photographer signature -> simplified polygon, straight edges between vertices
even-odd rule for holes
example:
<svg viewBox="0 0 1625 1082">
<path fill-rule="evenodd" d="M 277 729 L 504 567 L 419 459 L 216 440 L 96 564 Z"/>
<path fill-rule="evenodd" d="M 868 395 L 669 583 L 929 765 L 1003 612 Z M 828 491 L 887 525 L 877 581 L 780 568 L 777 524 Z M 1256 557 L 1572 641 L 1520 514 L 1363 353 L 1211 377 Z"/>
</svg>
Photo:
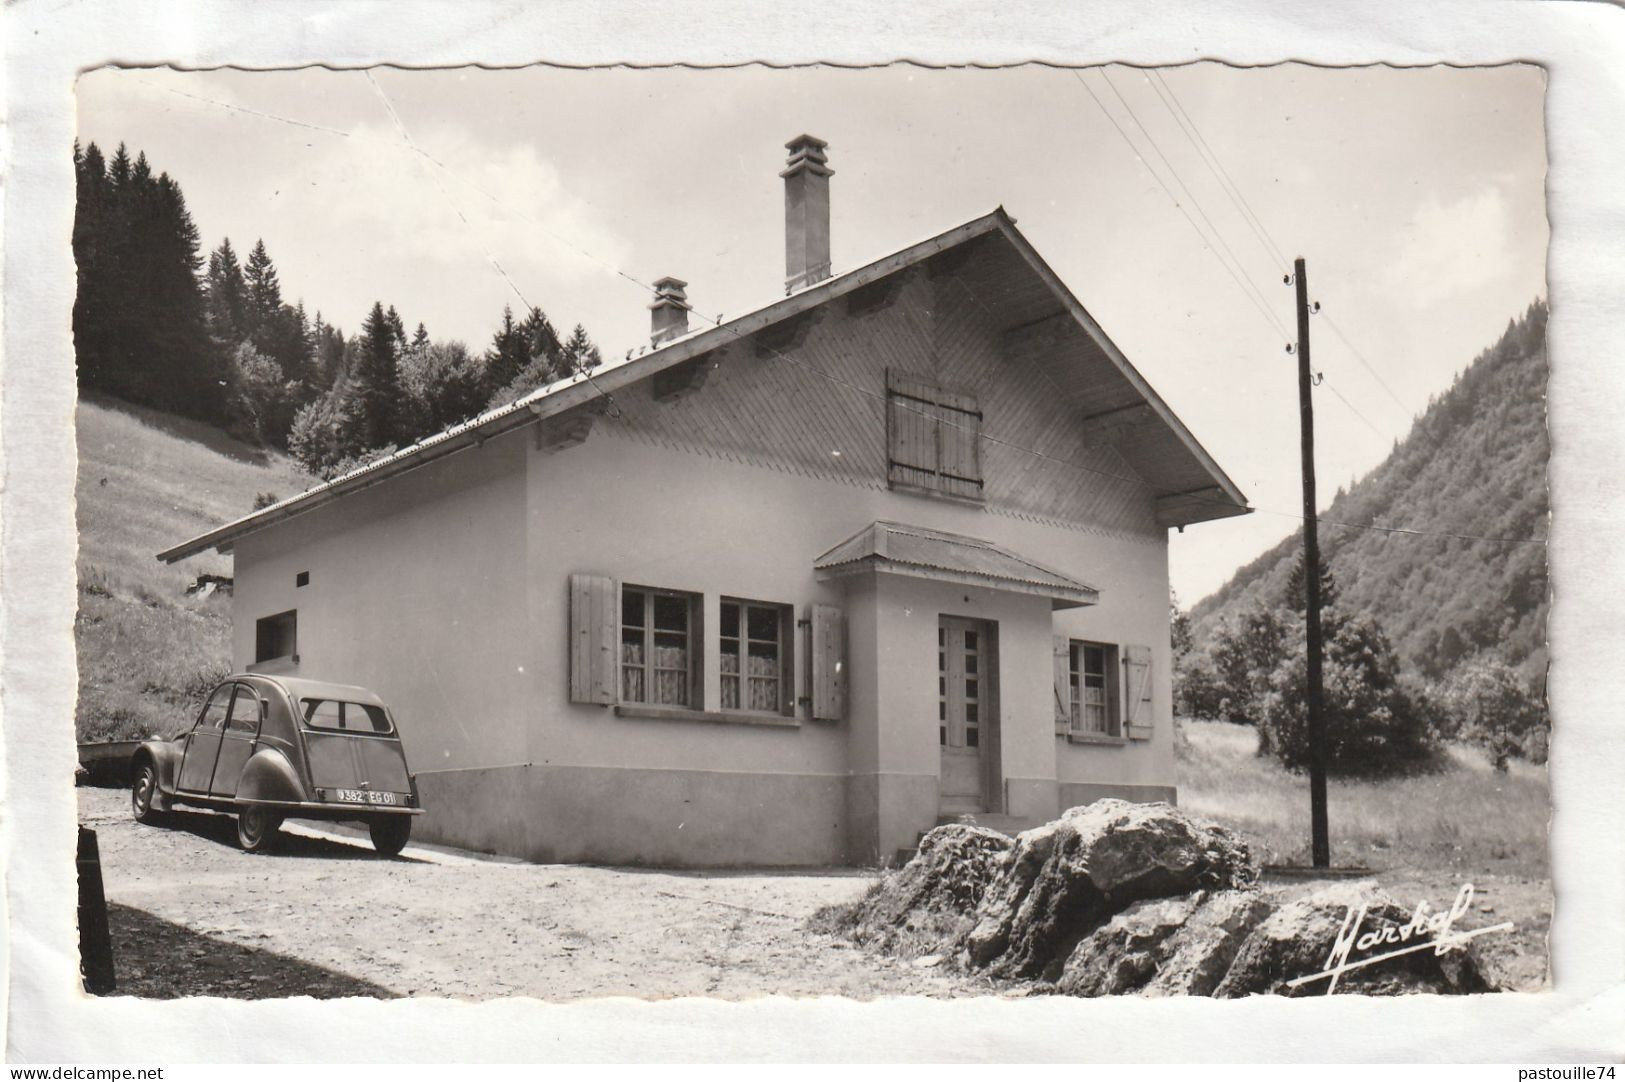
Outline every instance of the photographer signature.
<svg viewBox="0 0 1625 1082">
<path fill-rule="evenodd" d="M 1349 907 L 1323 969 L 1319 972 L 1287 981 L 1287 987 L 1295 988 L 1323 979 L 1328 981 L 1327 994 L 1334 992 L 1340 975 L 1387 959 L 1427 949 L 1439 956 L 1462 948 L 1469 940 L 1489 933 L 1513 930 L 1511 921 L 1471 930 L 1452 931 L 1455 922 L 1472 907 L 1474 885 L 1465 883 L 1449 909 L 1434 911 L 1426 900 L 1420 901 L 1407 924 L 1362 930 L 1369 906 Z M 1364 954 L 1386 944 L 1396 948 L 1350 961 L 1351 952 Z"/>
</svg>

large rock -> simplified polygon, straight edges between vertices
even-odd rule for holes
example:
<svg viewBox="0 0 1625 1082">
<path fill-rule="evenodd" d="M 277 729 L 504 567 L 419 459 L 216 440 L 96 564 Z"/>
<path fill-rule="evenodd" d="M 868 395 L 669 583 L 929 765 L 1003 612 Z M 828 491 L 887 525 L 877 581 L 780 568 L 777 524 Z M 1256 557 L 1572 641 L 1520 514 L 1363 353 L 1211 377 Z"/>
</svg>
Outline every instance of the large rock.
<svg viewBox="0 0 1625 1082">
<path fill-rule="evenodd" d="M 1210 895 L 1202 891 L 1188 896 L 1137 903 L 1116 915 L 1077 944 L 1065 963 L 1056 990 L 1069 995 L 1094 996 L 1139 993 L 1147 995 L 1212 995 L 1247 936 L 1273 909 L 1267 897 L 1256 890 L 1232 890 Z"/>
<path fill-rule="evenodd" d="M 1193 915 L 1190 921 L 1169 940 L 1156 974 L 1143 989 L 1144 994 L 1154 996 L 1181 995 L 1211 996 L 1227 973 L 1241 947 L 1253 930 L 1271 914 L 1274 905 L 1266 894 L 1251 890 L 1223 891 L 1211 896 Z"/>
<path fill-rule="evenodd" d="M 1224 999 L 1255 994 L 1327 995 L 1329 982 L 1323 978 L 1295 986 L 1287 982 L 1325 971 L 1332 964 L 1333 950 L 1351 915 L 1364 910 L 1355 935 L 1387 931 L 1392 941 L 1349 949 L 1345 962 L 1352 963 L 1433 940 L 1435 936 L 1422 930 L 1404 934 L 1414 914 L 1366 882 L 1330 884 L 1298 899 L 1282 904 L 1247 937 L 1213 994 Z M 1431 945 L 1346 971 L 1337 978 L 1336 993 L 1387 995 L 1414 993 L 1463 994 L 1492 991 L 1469 944 L 1439 956 Z"/>
<path fill-rule="evenodd" d="M 922 838 L 916 855 L 899 871 L 883 879 L 854 905 L 820 913 L 813 926 L 850 935 L 854 940 L 891 953 L 906 955 L 953 951 L 973 923 L 977 906 L 1000 867 L 1001 858 L 1016 844 L 1013 839 L 996 831 L 969 825 L 952 824 L 936 827 Z"/>
<path fill-rule="evenodd" d="M 1255 880 L 1258 872 L 1244 840 L 1227 829 L 1164 804 L 1134 804 L 1119 800 L 1102 800 L 1066 811 L 1059 819 L 1019 835 L 1014 848 L 1000 860 L 1000 874 L 981 899 L 977 922 L 966 942 L 969 962 L 1001 977 L 1056 979 L 1077 943 L 1134 902 L 1246 886 Z"/>
</svg>

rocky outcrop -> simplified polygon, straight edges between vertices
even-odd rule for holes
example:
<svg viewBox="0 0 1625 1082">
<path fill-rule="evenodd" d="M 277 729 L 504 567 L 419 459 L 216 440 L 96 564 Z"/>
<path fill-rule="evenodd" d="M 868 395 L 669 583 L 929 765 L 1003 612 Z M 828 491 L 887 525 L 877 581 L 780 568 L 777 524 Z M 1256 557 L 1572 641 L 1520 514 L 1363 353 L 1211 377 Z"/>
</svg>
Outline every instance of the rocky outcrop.
<svg viewBox="0 0 1625 1082">
<path fill-rule="evenodd" d="M 962 965 L 996 978 L 1032 980 L 1067 995 L 1319 995 L 1330 990 L 1325 969 L 1342 961 L 1337 994 L 1469 993 L 1493 990 L 1469 945 L 1438 954 L 1434 945 L 1445 918 L 1417 916 L 1365 881 L 1265 890 L 1255 886 L 1257 871 L 1244 840 L 1223 827 L 1162 804 L 1141 805 L 1105 800 L 1067 811 L 1060 819 L 1010 839 L 991 830 L 962 825 L 942 826 L 924 836 L 918 854 L 906 867 L 878 882 L 860 902 L 823 911 L 812 927 L 841 934 L 889 954 L 920 958 L 919 965 Z M 1421 949 L 1380 957 L 1410 945 Z"/>
<path fill-rule="evenodd" d="M 1076 945 L 1119 912 L 1138 901 L 1187 895 L 1196 891 L 1242 887 L 1255 881 L 1258 872 L 1245 842 L 1232 831 L 1164 804 L 1133 804 L 1118 800 L 1104 800 L 1069 810 L 1057 820 L 1021 834 L 1000 863 L 1000 874 L 981 899 L 976 924 L 967 939 L 968 962 L 999 977 L 1056 979 Z"/>
<path fill-rule="evenodd" d="M 1279 906 L 1246 939 L 1213 994 L 1224 999 L 1256 994 L 1323 995 L 1329 991 L 1326 978 L 1292 985 L 1294 979 L 1322 972 L 1332 964 L 1333 949 L 1353 913 L 1356 920 L 1355 937 L 1373 933 L 1386 941 L 1352 944 L 1345 961 L 1355 963 L 1436 939 L 1433 934 L 1413 928 L 1413 914 L 1366 882 L 1332 884 Z M 1492 990 L 1470 948 L 1456 948 L 1441 955 L 1430 945 L 1342 972 L 1337 979 L 1336 993 L 1386 995 L 1417 993 L 1467 994 Z"/>
<path fill-rule="evenodd" d="M 977 906 L 1001 867 L 1001 860 L 1016 843 L 1000 832 L 969 825 L 949 824 L 936 827 L 922 837 L 917 854 L 901 870 L 881 880 L 853 908 L 822 913 L 814 927 L 846 932 L 855 941 L 880 948 L 888 953 L 909 955 L 956 949 L 959 941 L 972 925 Z"/>
<path fill-rule="evenodd" d="M 1258 890 L 1234 890 L 1136 903 L 1079 942 L 1065 963 L 1055 990 L 1068 995 L 1093 996 L 1138 993 L 1149 995 L 1212 995 L 1249 933 L 1272 912 L 1271 902 Z"/>
</svg>

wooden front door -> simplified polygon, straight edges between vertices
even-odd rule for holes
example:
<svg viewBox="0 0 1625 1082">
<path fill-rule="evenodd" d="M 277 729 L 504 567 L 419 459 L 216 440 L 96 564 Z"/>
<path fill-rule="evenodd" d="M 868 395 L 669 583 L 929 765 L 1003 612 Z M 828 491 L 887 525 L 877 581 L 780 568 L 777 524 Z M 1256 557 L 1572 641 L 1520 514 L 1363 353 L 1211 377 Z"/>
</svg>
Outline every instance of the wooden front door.
<svg viewBox="0 0 1625 1082">
<path fill-rule="evenodd" d="M 939 619 L 938 646 L 939 689 L 939 738 L 941 762 L 939 810 L 944 816 L 990 811 L 995 793 L 990 779 L 996 724 L 992 683 L 993 627 L 989 622 L 942 615 Z"/>
</svg>

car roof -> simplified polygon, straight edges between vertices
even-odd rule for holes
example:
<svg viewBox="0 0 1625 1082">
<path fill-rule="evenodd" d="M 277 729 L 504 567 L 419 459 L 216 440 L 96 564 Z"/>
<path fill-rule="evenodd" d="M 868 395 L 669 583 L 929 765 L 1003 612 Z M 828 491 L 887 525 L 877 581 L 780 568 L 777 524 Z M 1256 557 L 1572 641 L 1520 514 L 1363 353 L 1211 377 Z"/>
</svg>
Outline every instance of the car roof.
<svg viewBox="0 0 1625 1082">
<path fill-rule="evenodd" d="M 309 698 L 349 701 L 384 707 L 388 705 L 377 695 L 365 687 L 293 677 L 255 673 L 239 673 L 232 676 L 233 680 L 267 683 L 279 687 L 294 700 Z"/>
</svg>

